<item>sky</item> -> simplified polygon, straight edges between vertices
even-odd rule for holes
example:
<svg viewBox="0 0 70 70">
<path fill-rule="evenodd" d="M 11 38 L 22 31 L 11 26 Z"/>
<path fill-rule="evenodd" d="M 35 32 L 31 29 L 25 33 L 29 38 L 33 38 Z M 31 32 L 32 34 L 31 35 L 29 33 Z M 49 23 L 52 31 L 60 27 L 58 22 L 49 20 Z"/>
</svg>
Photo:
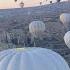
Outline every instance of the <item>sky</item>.
<svg viewBox="0 0 70 70">
<path fill-rule="evenodd" d="M 49 1 L 49 0 L 46 2 L 46 0 L 19 0 L 15 3 L 14 0 L 0 0 L 0 9 L 11 8 L 16 8 L 20 7 L 19 4 L 21 1 L 23 1 L 25 5 L 24 4 L 25 7 L 38 6 L 40 2 L 40 1 L 44 3 L 42 4 L 46 4 L 47 3 L 48 5 Z M 54 2 L 56 2 L 56 0 L 51 0 Z"/>
</svg>

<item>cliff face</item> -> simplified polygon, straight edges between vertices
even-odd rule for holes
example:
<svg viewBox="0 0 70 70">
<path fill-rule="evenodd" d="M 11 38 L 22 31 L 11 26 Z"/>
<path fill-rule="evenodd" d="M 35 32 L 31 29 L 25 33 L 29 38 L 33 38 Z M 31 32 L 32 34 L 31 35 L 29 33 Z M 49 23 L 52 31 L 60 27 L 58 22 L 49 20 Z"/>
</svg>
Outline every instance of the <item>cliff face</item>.
<svg viewBox="0 0 70 70">
<path fill-rule="evenodd" d="M 22 10 L 21 8 L 15 9 L 10 9 L 0 10 L 0 33 L 3 34 L 1 32 L 5 30 L 5 31 L 9 31 L 13 29 L 23 29 L 24 31 L 28 31 L 28 27 L 31 22 L 35 20 L 40 20 L 44 22 L 46 26 L 46 37 L 50 37 L 54 36 L 55 38 L 55 35 L 58 40 L 59 38 L 60 43 L 63 39 L 63 37 L 65 33 L 65 29 L 63 25 L 60 21 L 59 18 L 60 14 L 67 12 L 66 13 L 68 12 L 69 14 L 70 10 L 70 3 L 68 2 L 61 2 L 59 3 L 54 3 L 49 5 L 45 5 L 36 7 L 23 8 Z"/>
<path fill-rule="evenodd" d="M 17 27 L 18 24 L 19 29 L 20 27 L 21 29 L 21 24 L 24 24 L 22 25 L 27 24 L 28 26 L 29 23 L 35 20 L 42 20 L 47 26 L 46 25 L 47 30 L 50 29 L 51 26 L 50 25 L 54 26 L 55 24 L 55 28 L 57 28 L 60 30 L 59 27 L 56 27 L 57 26 L 62 26 L 60 28 L 63 28 L 63 26 L 59 21 L 59 16 L 61 13 L 70 12 L 70 3 L 66 2 L 63 2 L 54 4 L 48 5 L 46 5 L 35 7 L 26 8 L 20 9 L 21 8 L 17 9 L 10 9 L 0 10 L 0 29 L 4 29 L 2 28 L 6 29 L 11 27 L 12 28 Z M 14 24 L 14 23 L 15 21 L 19 23 L 17 24 Z"/>
<path fill-rule="evenodd" d="M 58 52 L 67 59 L 68 62 L 70 62 L 69 55 L 69 50 L 70 49 L 66 48 L 66 46 L 63 40 L 63 37 L 66 31 L 66 30 L 63 25 L 60 21 L 59 18 L 60 14 L 64 13 L 68 13 L 66 12 L 70 13 L 70 3 L 68 2 L 62 2 L 60 3 L 59 3 L 47 5 L 40 6 L 36 7 L 32 7 L 20 9 L 21 8 L 15 9 L 10 9 L 0 10 L 0 39 L 3 38 L 1 39 L 6 40 L 6 37 L 5 32 L 7 35 L 7 31 L 9 33 L 11 30 L 16 29 L 22 29 L 25 33 L 25 31 L 28 32 L 28 27 L 31 22 L 35 20 L 40 20 L 44 22 L 46 26 L 46 30 L 45 32 L 44 39 L 40 42 L 42 43 L 39 43 L 36 45 L 44 47 L 49 48 L 57 52 Z"/>
</svg>

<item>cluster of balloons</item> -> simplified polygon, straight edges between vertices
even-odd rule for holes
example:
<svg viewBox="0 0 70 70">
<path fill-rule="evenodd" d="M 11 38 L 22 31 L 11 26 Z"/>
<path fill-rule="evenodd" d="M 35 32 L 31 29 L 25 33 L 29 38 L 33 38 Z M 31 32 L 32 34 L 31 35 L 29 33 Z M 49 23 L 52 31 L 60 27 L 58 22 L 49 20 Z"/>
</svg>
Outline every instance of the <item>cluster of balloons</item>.
<svg viewBox="0 0 70 70">
<path fill-rule="evenodd" d="M 29 26 L 29 31 L 32 35 L 33 37 L 38 38 L 43 32 L 44 34 L 45 28 L 46 30 L 45 24 L 41 21 L 34 21 L 30 23 Z M 70 29 L 69 24 L 70 26 L 70 14 L 68 13 L 64 13 L 60 15 L 60 20 L 63 24 L 65 27 L 65 29 L 66 27 L 68 31 Z M 64 40 L 67 46 L 70 48 L 70 31 L 69 31 L 65 34 L 64 39 Z"/>
<path fill-rule="evenodd" d="M 45 24 L 41 21 L 34 21 L 30 23 L 29 28 L 30 33 L 35 37 L 39 37 L 43 32 L 44 34 L 45 28 L 46 30 Z M 65 34 L 64 39 L 65 42 L 68 47 L 70 48 L 70 30 L 69 32 L 70 28 L 69 25 L 70 27 L 70 14 L 68 13 L 64 13 L 60 15 L 60 20 L 63 24 L 65 27 L 66 29 L 67 27 L 68 32 Z"/>
<path fill-rule="evenodd" d="M 17 2 L 17 0 L 13 0 L 16 2 Z"/>
<path fill-rule="evenodd" d="M 0 52 L 0 70 L 70 70 L 70 69 L 66 61 L 58 54 L 48 49 L 40 48 L 32 47 L 34 48 L 21 48 L 9 49 L 2 52 Z M 45 24 L 41 21 L 34 21 L 30 23 L 29 26 L 29 32 L 35 37 L 39 37 L 40 33 L 41 35 L 45 30 L 46 29 Z M 70 47 L 70 31 L 69 31 L 65 34 L 64 38 L 65 42 L 68 47 Z M 61 20 L 64 24 L 69 23 L 69 17 L 67 17 L 67 15 L 62 14 L 60 17 Z"/>
<path fill-rule="evenodd" d="M 67 27 L 67 32 L 64 36 L 64 39 L 65 43 L 68 47 L 69 49 L 70 47 L 70 13 L 64 13 L 60 15 L 60 20 L 64 25 L 66 29 Z"/>
</svg>

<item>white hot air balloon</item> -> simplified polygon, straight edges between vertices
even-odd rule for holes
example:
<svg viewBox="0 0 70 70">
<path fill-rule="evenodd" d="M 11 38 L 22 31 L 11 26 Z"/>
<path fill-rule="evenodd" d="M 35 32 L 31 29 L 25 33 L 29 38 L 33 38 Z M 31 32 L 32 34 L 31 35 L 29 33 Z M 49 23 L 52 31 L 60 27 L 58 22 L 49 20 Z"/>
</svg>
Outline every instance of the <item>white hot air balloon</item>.
<svg viewBox="0 0 70 70">
<path fill-rule="evenodd" d="M 34 46 L 36 46 L 36 38 L 41 38 L 43 33 L 44 33 L 45 29 L 45 24 L 41 21 L 34 21 L 30 23 L 29 27 L 29 31 L 32 35 L 34 42 Z"/>
<path fill-rule="evenodd" d="M 35 48 L 19 48 L 6 50 L 0 53 L 0 70 L 70 70 L 70 69 L 66 61 L 58 54 L 48 49 L 41 48 L 37 48 L 33 47 Z"/>
<path fill-rule="evenodd" d="M 69 31 L 65 34 L 64 39 L 65 43 L 69 49 L 70 47 L 70 31 Z"/>
<path fill-rule="evenodd" d="M 45 24 L 41 21 L 34 21 L 30 23 L 29 28 L 30 33 L 35 37 L 39 37 L 45 30 Z"/>
<path fill-rule="evenodd" d="M 68 31 L 70 28 L 70 13 L 64 13 L 60 15 L 60 20 L 64 25 L 64 26 Z"/>
</svg>

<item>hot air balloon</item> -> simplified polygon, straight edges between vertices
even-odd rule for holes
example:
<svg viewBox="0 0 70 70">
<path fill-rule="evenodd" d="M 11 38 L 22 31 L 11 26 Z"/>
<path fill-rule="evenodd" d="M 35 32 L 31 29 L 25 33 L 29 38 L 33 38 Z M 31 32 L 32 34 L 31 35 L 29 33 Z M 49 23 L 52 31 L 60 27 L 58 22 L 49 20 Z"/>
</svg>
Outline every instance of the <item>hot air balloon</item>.
<svg viewBox="0 0 70 70">
<path fill-rule="evenodd" d="M 42 2 L 40 2 L 40 5 L 42 5 Z"/>
<path fill-rule="evenodd" d="M 67 45 L 68 48 L 70 48 L 70 31 L 68 31 L 64 36 L 64 40 L 66 45 Z"/>
<path fill-rule="evenodd" d="M 33 48 L 21 48 L 9 49 L 4 51 L 0 53 L 0 70 L 70 70 L 70 69 L 66 61 L 58 54 L 48 49 L 41 48 L 37 48 L 35 47 Z"/>
<path fill-rule="evenodd" d="M 17 2 L 17 0 L 13 0 L 16 2 Z"/>
<path fill-rule="evenodd" d="M 68 30 L 70 30 L 70 14 L 68 13 L 64 13 L 60 15 L 60 20 L 64 25 L 64 27 Z"/>
<path fill-rule="evenodd" d="M 41 21 L 34 21 L 30 23 L 29 28 L 29 32 L 35 37 L 39 37 L 45 30 L 45 24 Z"/>
<path fill-rule="evenodd" d="M 49 2 L 52 3 L 52 1 Z"/>
<path fill-rule="evenodd" d="M 57 2 L 60 2 L 62 0 L 57 0 Z"/>
<path fill-rule="evenodd" d="M 29 32 L 32 34 L 34 42 L 34 48 L 36 45 L 36 38 L 39 38 L 43 36 L 40 36 L 44 33 L 45 29 L 45 24 L 41 21 L 34 21 L 30 23 L 29 26 Z"/>
<path fill-rule="evenodd" d="M 24 5 L 23 1 L 21 1 L 20 6 L 22 9 L 24 6 Z"/>
</svg>

